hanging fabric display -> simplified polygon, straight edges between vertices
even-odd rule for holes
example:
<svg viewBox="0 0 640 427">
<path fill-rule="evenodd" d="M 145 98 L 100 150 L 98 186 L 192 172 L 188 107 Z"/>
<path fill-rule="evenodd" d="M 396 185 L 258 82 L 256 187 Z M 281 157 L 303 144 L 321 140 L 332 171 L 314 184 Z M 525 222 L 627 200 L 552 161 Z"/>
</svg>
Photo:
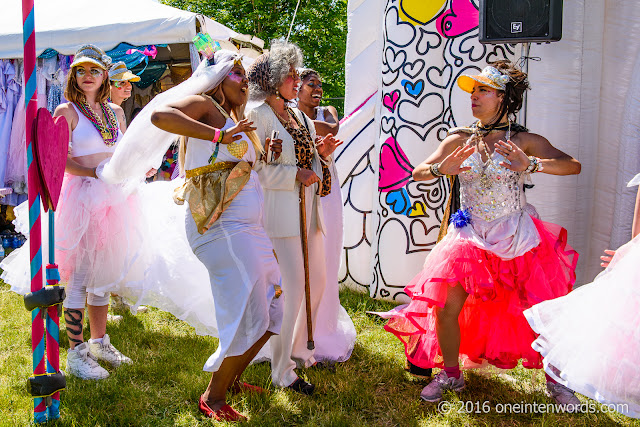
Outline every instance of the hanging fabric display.
<svg viewBox="0 0 640 427">
<path fill-rule="evenodd" d="M 0 60 L 0 154 L 8 153 L 10 145 L 13 119 L 16 106 L 20 98 L 21 89 L 15 67 L 11 60 Z M 9 165 L 8 159 L 9 155 L 0 155 L 0 188 L 7 188 L 6 182 L 7 168 Z M 10 194 L 2 198 L 2 203 L 5 204 L 15 197 Z"/>
</svg>

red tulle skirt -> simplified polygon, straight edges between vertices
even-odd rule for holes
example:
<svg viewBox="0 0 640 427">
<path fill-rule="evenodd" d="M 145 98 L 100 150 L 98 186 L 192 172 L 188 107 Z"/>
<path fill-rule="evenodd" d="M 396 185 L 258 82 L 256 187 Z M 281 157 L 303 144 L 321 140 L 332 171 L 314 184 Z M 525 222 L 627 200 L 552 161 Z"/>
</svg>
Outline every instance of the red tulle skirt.
<svg viewBox="0 0 640 427">
<path fill-rule="evenodd" d="M 395 335 L 403 342 L 407 359 L 413 364 L 422 368 L 443 367 L 443 360 L 436 334 L 436 308 L 445 306 L 448 288 L 460 283 L 469 295 L 459 316 L 461 335 L 460 355 L 464 367 L 475 367 L 486 362 L 503 369 L 513 369 L 521 358 L 525 368 L 542 368 L 542 357 L 530 347 L 536 336 L 523 315 L 524 310 L 540 302 L 565 295 L 572 289 L 578 255 L 567 243 L 567 233 L 563 227 L 532 218 L 540 237 L 540 245 L 513 259 L 505 260 L 486 250 L 479 248 L 470 241 L 459 237 L 456 232 L 450 233 L 428 255 L 423 270 L 406 286 L 405 291 L 411 299 L 410 304 L 386 314 L 390 319 L 384 328 Z"/>
</svg>

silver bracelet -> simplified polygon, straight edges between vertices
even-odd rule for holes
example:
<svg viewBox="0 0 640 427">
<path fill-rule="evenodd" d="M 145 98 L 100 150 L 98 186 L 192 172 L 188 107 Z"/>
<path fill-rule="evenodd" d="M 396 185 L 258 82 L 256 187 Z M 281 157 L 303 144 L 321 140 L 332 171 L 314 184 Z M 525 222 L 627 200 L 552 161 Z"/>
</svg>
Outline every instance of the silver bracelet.
<svg viewBox="0 0 640 427">
<path fill-rule="evenodd" d="M 440 173 L 439 169 L 440 163 L 435 163 L 430 165 L 430 171 L 432 175 L 436 178 L 439 178 L 445 176 L 445 174 Z"/>
<path fill-rule="evenodd" d="M 540 170 L 540 166 L 539 160 L 538 158 L 533 156 L 529 156 L 529 165 L 525 171 L 525 173 L 534 173 Z"/>
</svg>

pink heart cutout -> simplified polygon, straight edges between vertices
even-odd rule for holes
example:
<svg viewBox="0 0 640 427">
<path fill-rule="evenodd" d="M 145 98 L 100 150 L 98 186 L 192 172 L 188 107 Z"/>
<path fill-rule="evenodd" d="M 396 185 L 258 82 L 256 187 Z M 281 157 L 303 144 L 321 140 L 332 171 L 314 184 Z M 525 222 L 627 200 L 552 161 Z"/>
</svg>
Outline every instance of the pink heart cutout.
<svg viewBox="0 0 640 427">
<path fill-rule="evenodd" d="M 391 136 L 383 143 L 380 154 L 379 173 L 379 180 L 378 187 L 381 192 L 388 192 L 400 189 L 405 186 L 411 177 L 413 168 L 406 155 L 397 142 Z"/>
<path fill-rule="evenodd" d="M 34 129 L 34 143 L 35 147 L 34 152 L 37 162 L 41 183 L 42 203 L 46 212 L 49 208 L 56 210 L 60 194 L 68 152 L 69 136 L 69 131 L 67 122 L 65 118 L 61 116 L 53 118 L 46 108 L 41 108 L 37 110 L 36 118 L 33 123 Z"/>
<path fill-rule="evenodd" d="M 383 100 L 383 105 L 392 112 L 395 110 L 395 106 L 400 96 L 400 94 L 399 90 L 395 90 L 388 94 L 384 95 Z"/>
</svg>

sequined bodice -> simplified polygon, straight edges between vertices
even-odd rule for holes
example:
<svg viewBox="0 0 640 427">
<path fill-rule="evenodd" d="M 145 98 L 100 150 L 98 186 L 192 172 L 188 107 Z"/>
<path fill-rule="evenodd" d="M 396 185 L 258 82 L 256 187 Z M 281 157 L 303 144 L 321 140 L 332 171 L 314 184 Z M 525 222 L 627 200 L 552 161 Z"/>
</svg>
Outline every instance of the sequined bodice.
<svg viewBox="0 0 640 427">
<path fill-rule="evenodd" d="M 513 172 L 499 165 L 500 162 L 505 161 L 504 157 L 495 152 L 487 162 L 483 163 L 479 152 L 475 151 L 461 166 L 468 166 L 472 169 L 459 174 L 461 206 L 468 209 L 472 215 L 487 221 L 492 221 L 522 209 L 526 202 L 523 189 L 523 174 L 519 172 Z"/>
</svg>

